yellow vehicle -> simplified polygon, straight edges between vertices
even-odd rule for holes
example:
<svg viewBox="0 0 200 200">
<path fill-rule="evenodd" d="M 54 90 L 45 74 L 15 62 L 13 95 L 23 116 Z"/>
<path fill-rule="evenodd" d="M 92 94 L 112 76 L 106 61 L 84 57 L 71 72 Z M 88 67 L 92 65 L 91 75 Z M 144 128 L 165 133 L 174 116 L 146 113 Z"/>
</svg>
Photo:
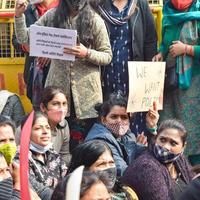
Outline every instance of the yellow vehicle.
<svg viewBox="0 0 200 200">
<path fill-rule="evenodd" d="M 15 0 L 0 0 L 0 89 L 6 89 L 10 91 L 19 95 L 21 99 L 23 105 L 26 112 L 27 113 L 31 111 L 32 107 L 30 102 L 26 96 L 26 92 L 25 85 L 23 79 L 24 56 L 24 55 L 14 50 L 14 48 L 12 45 L 12 37 L 14 29 L 14 14 Z"/>
<path fill-rule="evenodd" d="M 162 13 L 163 1 L 161 0 L 148 0 L 150 7 L 154 16 L 156 27 L 158 39 L 158 45 L 160 44 L 162 37 L 161 33 L 162 29 Z"/>
</svg>

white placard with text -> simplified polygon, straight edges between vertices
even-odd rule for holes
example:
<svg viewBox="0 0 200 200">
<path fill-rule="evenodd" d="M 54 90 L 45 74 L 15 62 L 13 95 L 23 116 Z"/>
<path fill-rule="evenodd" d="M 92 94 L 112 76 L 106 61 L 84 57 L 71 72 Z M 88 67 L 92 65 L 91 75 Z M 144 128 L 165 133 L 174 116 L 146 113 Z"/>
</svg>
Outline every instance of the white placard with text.
<svg viewBox="0 0 200 200">
<path fill-rule="evenodd" d="M 129 63 L 128 61 L 129 79 L 129 96 L 128 101 L 127 112 L 137 112 L 148 111 L 150 107 L 152 107 L 154 100 L 157 104 L 157 107 L 160 111 L 163 107 L 163 93 L 164 89 L 165 67 L 165 62 L 138 62 L 130 61 Z"/>
<path fill-rule="evenodd" d="M 76 45 L 77 31 L 75 30 L 64 29 L 48 27 L 33 25 L 30 28 L 30 55 L 32 56 L 41 57 L 45 57 L 55 59 L 66 60 L 73 61 L 75 60 L 75 56 L 70 54 L 64 54 L 63 51 L 64 47 L 70 47 L 70 48 Z"/>
</svg>

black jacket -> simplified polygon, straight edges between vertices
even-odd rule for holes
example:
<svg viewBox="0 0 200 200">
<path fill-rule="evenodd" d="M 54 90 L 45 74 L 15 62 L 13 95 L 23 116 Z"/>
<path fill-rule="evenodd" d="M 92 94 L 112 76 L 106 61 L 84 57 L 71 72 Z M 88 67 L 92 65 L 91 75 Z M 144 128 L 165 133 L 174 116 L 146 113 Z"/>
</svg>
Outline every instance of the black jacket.
<svg viewBox="0 0 200 200">
<path fill-rule="evenodd" d="M 135 10 L 129 19 L 129 22 L 131 26 L 132 36 L 132 43 L 133 61 L 151 61 L 154 55 L 156 55 L 157 51 L 157 34 L 154 19 L 148 3 L 147 0 L 134 0 L 136 4 L 136 8 Z M 106 10 L 110 10 L 109 8 L 111 5 L 109 1 L 110 0 L 106 0 L 105 2 L 104 0 L 104 6 Z M 108 23 L 104 20 L 108 28 L 108 33 L 109 31 L 109 23 Z"/>
<path fill-rule="evenodd" d="M 136 143 L 136 139 L 134 134 L 133 133 L 129 131 L 123 136 L 122 136 L 120 140 L 115 138 L 114 136 L 106 127 L 99 123 L 95 123 L 89 132 L 85 140 L 86 141 L 95 139 L 104 141 L 110 148 L 112 152 L 113 156 L 116 165 L 117 171 L 117 175 L 121 177 L 123 173 L 129 164 L 145 150 L 145 146 Z"/>
<path fill-rule="evenodd" d="M 193 180 L 188 187 L 183 193 L 179 200 L 199 200 L 200 198 L 200 175 L 199 177 Z"/>
</svg>

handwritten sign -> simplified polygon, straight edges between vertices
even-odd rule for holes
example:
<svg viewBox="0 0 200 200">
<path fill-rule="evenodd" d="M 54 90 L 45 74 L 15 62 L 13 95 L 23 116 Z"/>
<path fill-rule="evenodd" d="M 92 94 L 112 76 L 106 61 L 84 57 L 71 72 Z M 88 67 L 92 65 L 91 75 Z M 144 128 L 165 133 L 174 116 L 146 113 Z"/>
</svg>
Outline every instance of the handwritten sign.
<svg viewBox="0 0 200 200">
<path fill-rule="evenodd" d="M 30 55 L 33 56 L 40 57 L 44 57 L 63 60 L 68 60 L 73 61 L 75 60 L 75 56 L 70 54 L 64 54 L 63 51 L 64 47 L 72 47 L 76 45 L 77 31 L 75 30 L 63 29 L 57 28 L 47 27 L 32 25 L 30 28 Z"/>
<path fill-rule="evenodd" d="M 128 62 L 129 78 L 129 96 L 128 101 L 127 112 L 137 112 L 148 111 L 151 106 L 152 106 L 154 101 L 157 103 L 158 110 L 161 110 L 163 107 L 163 92 L 164 88 L 165 68 L 165 62 Z"/>
</svg>

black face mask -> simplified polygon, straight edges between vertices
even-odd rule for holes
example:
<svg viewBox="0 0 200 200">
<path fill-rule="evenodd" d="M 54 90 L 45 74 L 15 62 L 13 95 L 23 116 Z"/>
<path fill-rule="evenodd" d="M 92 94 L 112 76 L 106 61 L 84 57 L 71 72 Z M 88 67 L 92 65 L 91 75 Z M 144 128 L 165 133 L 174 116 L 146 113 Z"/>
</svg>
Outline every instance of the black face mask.
<svg viewBox="0 0 200 200">
<path fill-rule="evenodd" d="M 1 181 L 0 182 L 0 200 L 9 200 L 11 198 L 13 191 L 13 182 L 12 177 L 10 177 Z"/>
<path fill-rule="evenodd" d="M 80 11 L 85 5 L 87 0 L 67 0 L 68 5 L 70 6 L 70 10 L 76 11 Z"/>
<path fill-rule="evenodd" d="M 116 180 L 117 175 L 117 171 L 116 167 L 111 167 L 113 168 L 108 168 L 104 170 L 100 171 L 98 172 L 102 172 L 102 171 L 105 172 L 106 176 L 108 180 L 108 185 L 107 186 L 110 190 L 114 187 Z"/>
</svg>

